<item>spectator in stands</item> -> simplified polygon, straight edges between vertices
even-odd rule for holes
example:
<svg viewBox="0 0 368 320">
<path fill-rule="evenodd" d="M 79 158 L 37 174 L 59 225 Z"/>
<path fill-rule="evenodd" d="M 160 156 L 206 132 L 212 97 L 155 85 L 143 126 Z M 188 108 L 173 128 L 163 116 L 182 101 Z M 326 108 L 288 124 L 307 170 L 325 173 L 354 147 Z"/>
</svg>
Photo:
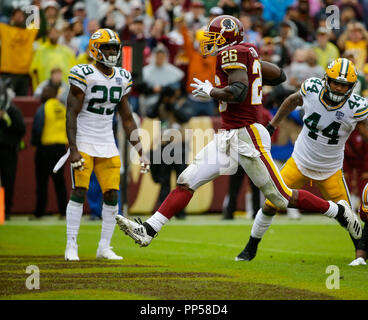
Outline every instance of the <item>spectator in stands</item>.
<svg viewBox="0 0 368 320">
<path fill-rule="evenodd" d="M 144 91 L 144 103 L 140 104 L 141 110 L 140 108 L 141 115 L 145 115 L 147 109 L 157 103 L 163 88 L 169 86 L 180 88 L 182 83 L 180 83 L 184 76 L 184 73 L 179 69 L 173 65 L 167 62 L 168 56 L 168 51 L 164 45 L 160 44 L 155 47 L 152 53 L 152 59 L 151 63 L 143 68 L 143 81 L 145 85 Z"/>
<path fill-rule="evenodd" d="M 73 28 L 71 24 L 67 22 L 65 22 L 62 30 L 62 34 L 58 41 L 58 43 L 66 46 L 70 48 L 75 54 L 77 56 L 80 50 L 80 41 L 76 38 L 74 37 L 74 33 Z"/>
<path fill-rule="evenodd" d="M 50 85 L 56 87 L 57 89 L 57 98 L 62 104 L 66 105 L 67 96 L 69 91 L 69 85 L 66 83 L 62 81 L 62 72 L 61 68 L 57 67 L 54 67 L 51 71 L 51 75 L 50 79 L 43 81 L 36 89 L 34 93 L 34 97 L 41 99 L 42 94 L 45 88 Z"/>
<path fill-rule="evenodd" d="M 364 65 L 367 60 L 368 40 L 368 32 L 362 23 L 358 22 L 348 22 L 346 31 L 339 37 L 337 43 L 342 53 L 346 50 L 352 50 L 356 51 L 356 61 L 355 65 L 358 70 L 362 71 Z"/>
<path fill-rule="evenodd" d="M 325 72 L 323 68 L 317 64 L 317 59 L 315 51 L 312 49 L 296 49 L 294 56 L 294 60 L 288 68 L 285 68 L 288 80 L 286 84 L 287 88 L 293 91 L 297 90 L 306 79 L 312 77 L 322 78 Z"/>
<path fill-rule="evenodd" d="M 109 20 L 109 19 L 115 21 L 116 29 L 119 30 L 125 26 L 126 22 L 126 16 L 130 14 L 130 8 L 128 9 L 122 0 L 107 0 L 109 1 L 104 1 L 100 6 L 98 11 L 99 13 L 99 21 L 100 19 L 102 26 L 103 24 L 102 20 L 104 19 Z"/>
<path fill-rule="evenodd" d="M 57 173 L 53 173 L 53 168 L 60 158 L 65 154 L 67 141 L 66 128 L 66 107 L 57 99 L 58 87 L 50 84 L 44 88 L 41 98 L 42 105 L 38 109 L 35 115 L 32 128 L 32 133 L 31 144 L 36 147 L 35 158 L 36 182 L 36 206 L 34 214 L 34 218 L 41 218 L 45 215 L 48 197 L 48 183 L 50 175 L 54 183 L 60 216 L 64 218 L 66 214 L 67 198 L 63 167 Z"/>
<path fill-rule="evenodd" d="M 9 220 L 11 215 L 13 202 L 14 186 L 16 175 L 17 164 L 19 147 L 23 136 L 24 136 L 26 129 L 22 113 L 12 102 L 12 100 L 15 94 L 11 89 L 7 87 L 4 81 L 0 78 L 0 176 L 1 184 L 5 190 L 5 209 L 6 219 Z"/>
<path fill-rule="evenodd" d="M 283 21 L 280 25 L 280 31 L 278 39 L 277 38 L 276 42 L 283 46 L 283 48 L 287 50 L 287 54 L 292 58 L 294 54 L 296 49 L 304 48 L 306 45 L 305 46 L 305 41 L 296 35 L 292 28 L 292 24 L 291 23 L 287 21 Z"/>
<path fill-rule="evenodd" d="M 84 32 L 87 33 L 88 31 L 88 27 L 87 29 L 88 23 L 88 19 L 85 4 L 84 2 L 78 1 L 73 6 L 73 17 L 76 18 L 76 17 L 80 19 L 82 21 L 83 27 Z"/>
<path fill-rule="evenodd" d="M 325 27 L 318 27 L 316 35 L 316 41 L 312 47 L 316 53 L 317 57 L 317 64 L 321 66 L 324 70 L 330 62 L 333 61 L 338 58 L 339 58 L 340 54 L 339 50 L 330 40 L 330 34 L 329 30 Z"/>
<path fill-rule="evenodd" d="M 252 30 L 252 20 L 250 15 L 245 14 L 241 14 L 240 18 L 238 19 L 242 22 L 244 29 L 244 40 L 245 42 L 253 44 L 259 48 L 261 48 L 262 42 L 262 36 L 259 32 Z"/>
<path fill-rule="evenodd" d="M 198 0 L 193 0 L 195 1 L 191 1 L 190 8 L 189 12 L 188 12 L 184 14 L 186 24 L 187 24 L 188 28 L 194 30 L 194 31 L 203 27 L 207 25 L 207 23 L 208 19 L 204 16 L 205 12 L 204 6 L 202 1 Z M 226 0 L 224 1 L 228 1 L 232 2 L 232 0 Z M 225 0 L 220 0 L 220 2 Z"/>
<path fill-rule="evenodd" d="M 157 103 L 151 106 L 147 110 L 147 116 L 150 118 L 159 118 L 161 125 L 161 141 L 158 141 L 158 147 L 151 151 L 151 172 L 153 180 L 161 185 L 159 197 L 157 206 L 161 205 L 171 190 L 171 172 L 174 171 L 177 177 L 184 171 L 187 166 L 186 161 L 186 151 L 188 148 L 188 141 L 185 140 L 185 124 L 190 120 L 190 111 L 187 106 L 185 96 L 181 96 L 181 90 L 175 86 L 167 86 L 162 89 Z M 186 215 L 184 210 L 175 215 L 178 219 L 184 219 Z"/>
<path fill-rule="evenodd" d="M 50 78 L 51 71 L 53 67 L 57 66 L 62 70 L 63 74 L 63 82 L 68 83 L 67 76 L 68 78 L 69 71 L 75 64 L 75 54 L 69 47 L 57 43 L 60 36 L 60 31 L 55 28 L 51 28 L 48 33 L 48 37 L 49 41 L 39 47 L 34 54 L 32 62 L 30 68 L 30 72 L 32 79 L 34 90 L 42 82 Z"/>
<path fill-rule="evenodd" d="M 73 18 L 73 7 L 76 2 L 80 0 L 59 0 L 59 1 L 61 8 L 60 13 L 65 20 L 67 21 Z M 94 9 L 96 10 L 96 6 Z"/>
<path fill-rule="evenodd" d="M 61 29 L 63 25 L 63 21 L 62 16 L 60 13 L 60 6 L 57 1 L 52 0 L 49 0 L 45 1 L 42 7 L 43 10 L 45 15 L 46 21 L 47 30 L 53 27 L 58 28 L 56 29 Z"/>
<path fill-rule="evenodd" d="M 33 46 L 37 33 L 37 29 L 25 29 L 25 14 L 23 10 L 17 8 L 12 11 L 9 25 L 0 23 L 0 30 L 1 54 L 0 67 L 1 75 L 4 80 L 9 79 L 14 91 L 17 96 L 27 96 L 30 82 L 28 73 L 32 58 Z"/>
</svg>

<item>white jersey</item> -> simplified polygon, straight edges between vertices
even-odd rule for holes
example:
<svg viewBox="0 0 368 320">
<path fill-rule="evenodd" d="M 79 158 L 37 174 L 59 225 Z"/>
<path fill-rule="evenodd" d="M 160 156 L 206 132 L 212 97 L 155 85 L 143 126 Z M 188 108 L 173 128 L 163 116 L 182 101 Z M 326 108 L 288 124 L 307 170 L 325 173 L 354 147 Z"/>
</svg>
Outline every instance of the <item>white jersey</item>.
<svg viewBox="0 0 368 320">
<path fill-rule="evenodd" d="M 292 156 L 301 172 L 305 175 L 311 178 L 321 180 L 325 179 L 342 168 L 343 164 L 345 143 L 358 122 L 367 118 L 368 114 L 368 107 L 366 99 L 358 95 L 353 94 L 345 101 L 334 107 L 328 106 L 322 98 L 324 92 L 323 87 L 323 80 L 316 78 L 310 78 L 305 80 L 301 87 L 300 92 L 303 98 L 303 106 L 304 114 L 303 119 L 304 125 L 296 141 Z"/>
<path fill-rule="evenodd" d="M 130 73 L 124 69 L 119 67 L 114 67 L 113 72 L 111 76 L 107 76 L 91 64 L 80 64 L 75 66 L 70 70 L 69 77 L 69 83 L 81 89 L 85 94 L 85 96 L 82 109 L 77 118 L 77 131 L 76 140 L 79 151 L 85 152 L 92 156 L 99 156 L 104 155 L 107 157 L 118 155 L 115 143 L 113 131 L 113 119 L 116 107 L 122 97 L 130 92 L 132 84 L 132 78 Z"/>
</svg>

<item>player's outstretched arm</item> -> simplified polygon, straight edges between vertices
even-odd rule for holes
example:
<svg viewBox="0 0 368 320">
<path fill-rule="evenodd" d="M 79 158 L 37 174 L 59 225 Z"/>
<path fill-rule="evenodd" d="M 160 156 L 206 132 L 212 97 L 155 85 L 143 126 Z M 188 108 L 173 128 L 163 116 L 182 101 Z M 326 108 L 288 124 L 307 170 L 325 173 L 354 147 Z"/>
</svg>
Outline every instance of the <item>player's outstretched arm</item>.
<svg viewBox="0 0 368 320">
<path fill-rule="evenodd" d="M 141 142 L 139 136 L 132 138 L 132 133 L 137 130 L 137 126 L 132 114 L 128 100 L 127 95 L 124 95 L 121 100 L 119 106 L 118 111 L 121 117 L 124 130 L 129 141 L 135 148 L 138 153 L 140 158 L 141 168 L 141 173 L 146 173 L 149 169 L 149 160 L 144 156 Z"/>
<path fill-rule="evenodd" d="M 365 119 L 365 120 L 358 122 L 356 127 L 363 139 L 367 144 L 368 142 L 368 119 Z"/>
<path fill-rule="evenodd" d="M 278 85 L 282 83 L 286 80 L 286 76 L 283 70 L 276 65 L 272 63 L 265 61 L 261 61 L 262 77 L 263 81 L 263 85 L 267 85 L 274 86 Z"/>
<path fill-rule="evenodd" d="M 77 164 L 81 161 L 82 157 L 78 151 L 76 143 L 77 121 L 77 117 L 79 113 L 82 109 L 85 94 L 82 90 L 75 86 L 71 84 L 69 93 L 67 99 L 66 122 L 66 128 L 70 151 L 70 160 L 73 165 L 73 163 Z M 81 162 L 80 165 L 73 166 L 78 169 L 78 168 L 84 166 Z"/>
<path fill-rule="evenodd" d="M 299 91 L 292 94 L 285 99 L 280 106 L 277 112 L 273 118 L 270 122 L 273 128 L 276 128 L 282 120 L 288 116 L 297 106 L 299 106 L 303 105 L 303 98 L 299 92 Z"/>
</svg>

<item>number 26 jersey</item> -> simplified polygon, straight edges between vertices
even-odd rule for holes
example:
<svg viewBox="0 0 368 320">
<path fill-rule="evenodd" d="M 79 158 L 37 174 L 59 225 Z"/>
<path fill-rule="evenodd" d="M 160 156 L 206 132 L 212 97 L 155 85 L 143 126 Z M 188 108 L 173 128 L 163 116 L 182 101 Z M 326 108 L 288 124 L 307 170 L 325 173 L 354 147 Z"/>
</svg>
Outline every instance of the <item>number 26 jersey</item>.
<svg viewBox="0 0 368 320">
<path fill-rule="evenodd" d="M 76 135 L 77 144 L 84 143 L 95 145 L 108 145 L 115 146 L 113 130 L 113 119 L 116 107 L 123 96 L 130 92 L 132 84 L 132 78 L 130 73 L 124 69 L 119 67 L 113 67 L 113 73 L 109 76 L 105 75 L 92 64 L 80 64 L 73 67 L 70 71 L 68 78 L 70 84 L 79 87 L 85 94 L 82 109 L 77 118 L 77 137 Z"/>
<path fill-rule="evenodd" d="M 324 89 L 323 80 L 316 78 L 310 78 L 305 80 L 301 87 L 300 92 L 303 98 L 303 104 L 302 108 L 304 111 L 303 121 L 304 125 L 295 143 L 294 151 L 292 155 L 298 167 L 302 166 L 304 168 L 315 171 L 329 173 L 333 174 L 342 168 L 343 163 L 345 143 L 358 122 L 367 118 L 368 114 L 368 107 L 366 99 L 356 94 L 351 94 L 349 98 L 336 106 L 329 106 L 323 99 Z"/>
</svg>

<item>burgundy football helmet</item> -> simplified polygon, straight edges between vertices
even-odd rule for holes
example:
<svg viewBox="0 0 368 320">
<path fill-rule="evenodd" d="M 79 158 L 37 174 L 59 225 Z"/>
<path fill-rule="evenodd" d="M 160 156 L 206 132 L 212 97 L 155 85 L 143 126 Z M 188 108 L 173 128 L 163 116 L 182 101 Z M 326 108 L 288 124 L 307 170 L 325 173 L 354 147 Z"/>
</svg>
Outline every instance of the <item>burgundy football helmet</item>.
<svg viewBox="0 0 368 320">
<path fill-rule="evenodd" d="M 209 54 L 216 55 L 219 49 L 242 42 L 244 37 L 244 29 L 242 23 L 236 18 L 232 16 L 228 15 L 221 15 L 211 20 L 208 24 L 205 33 L 204 31 L 205 40 L 201 40 L 201 51 L 204 56 Z"/>
</svg>

